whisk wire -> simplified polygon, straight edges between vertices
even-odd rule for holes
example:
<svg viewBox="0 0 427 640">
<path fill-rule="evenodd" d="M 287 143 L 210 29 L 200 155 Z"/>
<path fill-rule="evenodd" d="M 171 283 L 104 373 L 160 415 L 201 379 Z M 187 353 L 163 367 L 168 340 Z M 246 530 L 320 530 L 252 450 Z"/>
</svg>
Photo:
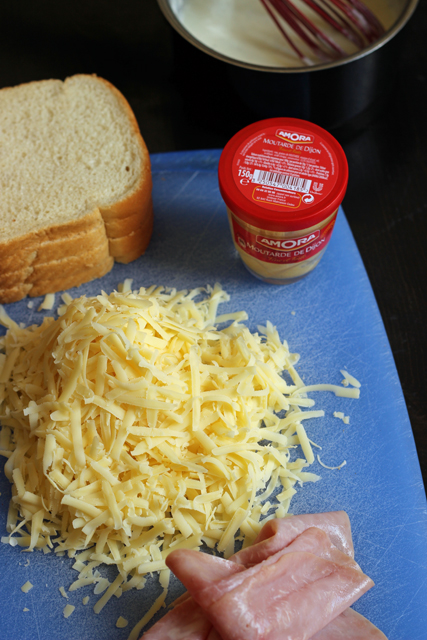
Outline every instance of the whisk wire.
<svg viewBox="0 0 427 640">
<path fill-rule="evenodd" d="M 260 0 L 263 5 L 278 28 L 288 43 L 301 60 L 307 65 L 311 65 L 312 61 L 304 55 L 283 28 L 279 21 L 269 6 L 267 0 Z"/>
<path fill-rule="evenodd" d="M 355 20 L 353 16 L 349 18 L 346 13 L 344 15 L 337 10 L 334 5 L 334 0 L 307 0 L 302 0 L 320 15 L 324 20 L 330 24 L 339 32 L 359 48 L 362 48 L 366 43 L 366 42 L 357 29 L 354 28 Z M 325 9 L 321 8 L 324 4 Z"/>
<path fill-rule="evenodd" d="M 281 23 L 279 17 L 283 19 L 284 24 L 288 26 L 308 47 L 317 58 L 322 61 L 329 61 L 347 56 L 343 48 L 324 29 L 320 28 L 302 11 L 290 0 L 261 0 L 261 2 L 291 47 L 300 59 L 308 66 L 315 63 L 304 53 Z M 319 16 L 325 25 L 331 25 L 333 33 L 340 34 L 359 49 L 375 41 L 384 33 L 384 29 L 379 20 L 361 0 L 302 0 L 313 12 Z"/>
<path fill-rule="evenodd" d="M 338 44 L 320 29 L 289 0 L 270 0 L 270 2 L 285 20 L 289 27 L 291 27 L 294 31 L 309 47 L 316 56 L 320 59 L 326 61 L 342 56 L 344 52 Z M 309 64 L 314 64 L 311 59 Z"/>
</svg>

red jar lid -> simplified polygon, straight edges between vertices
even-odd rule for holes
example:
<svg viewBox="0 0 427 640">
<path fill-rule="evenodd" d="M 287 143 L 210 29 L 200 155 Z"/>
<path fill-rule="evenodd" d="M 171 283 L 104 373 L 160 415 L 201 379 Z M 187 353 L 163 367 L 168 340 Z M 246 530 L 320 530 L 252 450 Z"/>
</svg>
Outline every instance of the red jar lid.
<svg viewBox="0 0 427 640">
<path fill-rule="evenodd" d="M 336 210 L 344 198 L 348 180 L 348 165 L 343 149 L 334 137 L 321 127 L 303 120 L 291 118 L 273 118 L 251 124 L 234 135 L 224 148 L 219 161 L 219 188 L 226 205 L 235 215 L 247 223 L 260 228 L 282 232 L 306 229 L 320 223 Z"/>
</svg>

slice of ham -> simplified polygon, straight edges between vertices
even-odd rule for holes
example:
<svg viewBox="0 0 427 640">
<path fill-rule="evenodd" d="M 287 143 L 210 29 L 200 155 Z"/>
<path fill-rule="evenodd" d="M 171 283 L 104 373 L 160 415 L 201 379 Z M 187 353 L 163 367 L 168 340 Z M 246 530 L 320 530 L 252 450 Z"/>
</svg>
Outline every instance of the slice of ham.
<svg viewBox="0 0 427 640">
<path fill-rule="evenodd" d="M 387 640 L 386 636 L 374 625 L 363 616 L 352 609 L 348 608 L 329 625 L 315 634 L 311 640 Z"/>
<path fill-rule="evenodd" d="M 192 580 L 193 589 L 201 589 L 208 588 L 216 581 L 236 574 L 236 566 L 227 560 L 193 551 L 187 552 L 174 552 L 174 556 L 169 558 L 174 562 L 174 569 L 179 574 L 187 568 L 188 580 Z M 332 621 L 323 629 L 313 636 L 312 640 L 386 640 L 384 634 L 365 618 L 351 609 L 347 609 Z M 180 610 L 172 617 L 172 612 L 168 613 L 163 620 L 157 623 L 150 631 L 154 631 L 160 623 L 164 621 L 162 628 L 157 635 L 144 634 L 144 639 L 151 640 L 174 640 L 176 629 L 187 621 L 186 611 Z M 310 541 L 325 542 L 321 531 L 315 532 L 311 529 L 306 532 L 304 536 L 299 536 L 292 548 L 304 548 Z M 187 592 L 186 597 L 192 604 L 194 614 L 205 616 L 202 611 Z M 211 628 L 207 640 L 223 640 L 215 628 Z M 188 636 L 193 640 L 205 640 L 205 629 L 198 637 Z M 239 565 L 239 571 L 244 572 L 245 568 Z M 166 628 L 165 622 L 169 622 L 171 629 Z"/>
<path fill-rule="evenodd" d="M 177 605 L 147 631 L 143 635 L 144 640 L 213 640 L 211 634 L 212 628 L 212 624 L 206 617 L 201 607 L 200 608 L 190 596 Z"/>
<path fill-rule="evenodd" d="M 333 545 L 346 554 L 353 558 L 354 554 L 350 522 L 347 514 L 343 511 L 325 513 L 296 515 L 279 519 L 269 520 L 262 528 L 253 545 L 242 550 L 233 555 L 230 559 L 247 567 L 257 564 L 289 545 L 295 538 L 308 528 L 315 527 L 324 531 L 329 537 Z"/>
<path fill-rule="evenodd" d="M 261 562 L 270 564 L 275 562 L 283 555 L 295 551 L 306 551 L 313 554 L 341 565 L 351 567 L 357 570 L 361 570 L 359 566 L 351 556 L 338 549 L 331 541 L 327 533 L 323 530 L 316 527 L 311 527 L 306 529 L 286 546 L 275 553 L 269 556 Z M 246 567 L 255 566 L 251 561 Z"/>
<path fill-rule="evenodd" d="M 268 521 L 259 534 L 254 546 L 237 553 L 231 558 L 235 563 L 196 552 L 197 564 L 192 566 L 193 575 L 197 574 L 199 578 L 194 584 L 194 588 L 204 588 L 217 581 L 245 570 L 243 563 L 245 556 L 249 566 L 267 560 L 271 564 L 283 553 L 294 551 L 308 551 L 339 564 L 343 564 L 358 569 L 358 565 L 352 560 L 353 550 L 350 523 L 346 512 L 331 512 L 320 514 L 308 514 L 288 517 L 282 520 Z M 190 594 L 186 593 L 175 601 L 173 610 L 143 635 L 145 640 L 173 640 L 183 638 L 190 640 L 223 640 L 216 630 L 211 625 L 203 611 L 194 601 Z M 348 608 L 314 636 L 312 640 L 386 640 L 385 635 L 361 615 Z M 336 546 L 351 557 L 345 556 L 336 550 Z M 336 545 L 331 544 L 328 535 L 332 537 Z M 306 531 L 304 536 L 299 534 Z"/>
<path fill-rule="evenodd" d="M 245 580 L 257 574 L 261 565 L 254 565 L 247 569 L 241 565 L 225 559 L 205 554 L 201 555 L 196 551 L 179 550 L 170 554 L 168 564 L 177 577 L 186 585 L 190 593 L 197 592 L 207 588 L 213 602 L 216 598 L 217 589 L 220 589 L 220 596 L 227 590 L 235 588 Z M 262 566 L 274 564 L 284 555 L 294 552 L 307 552 L 340 565 L 350 567 L 360 572 L 360 568 L 353 559 L 340 551 L 333 545 L 325 532 L 313 527 L 307 529 L 286 547 L 263 561 Z M 185 581 L 181 576 L 186 574 Z"/>
<path fill-rule="evenodd" d="M 317 632 L 322 629 L 373 586 L 373 582 L 361 572 L 349 567 L 344 567 L 306 552 L 295 552 L 284 555 L 274 564 L 260 566 L 256 574 L 246 579 L 237 587 L 226 592 L 207 608 L 203 601 L 203 593 L 197 598 L 224 640 L 308 640 Z"/>
<path fill-rule="evenodd" d="M 216 631 L 202 609 L 187 592 L 178 598 L 170 611 L 143 635 L 144 640 L 222 640 Z M 219 558 L 198 552 L 192 552 L 189 559 L 189 564 L 194 572 L 193 589 L 205 588 L 212 581 L 217 581 L 234 573 L 244 571 L 244 567 Z M 220 563 L 226 563 L 227 567 Z"/>
<path fill-rule="evenodd" d="M 330 622 L 373 585 L 372 581 L 359 570 L 353 567 L 338 564 L 305 551 L 290 551 L 282 555 L 274 562 L 266 562 L 222 579 L 211 581 L 208 574 L 215 562 L 215 575 L 219 574 L 221 566 L 226 567 L 229 561 L 209 556 L 201 559 L 198 551 L 178 550 L 168 555 L 167 564 L 188 589 L 197 603 L 201 606 L 214 625 L 223 640 L 276 640 L 307 640 Z"/>
</svg>

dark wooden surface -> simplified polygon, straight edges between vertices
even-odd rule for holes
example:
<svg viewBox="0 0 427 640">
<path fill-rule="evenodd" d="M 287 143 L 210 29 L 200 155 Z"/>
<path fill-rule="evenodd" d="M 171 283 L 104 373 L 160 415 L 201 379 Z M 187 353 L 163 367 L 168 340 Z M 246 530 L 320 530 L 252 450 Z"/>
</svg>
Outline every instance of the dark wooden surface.
<svg viewBox="0 0 427 640">
<path fill-rule="evenodd" d="M 350 138 L 341 140 L 349 161 L 350 177 L 344 208 L 371 282 L 383 319 L 399 374 L 415 438 L 425 483 L 427 479 L 427 340 L 426 333 L 427 297 L 427 45 L 427 0 L 421 0 L 414 16 L 404 30 L 393 92 L 384 109 L 364 130 Z M 3 1 L 0 5 L 0 87 L 51 77 L 62 78 L 75 73 L 95 73 L 110 80 L 125 94 L 134 110 L 150 153 L 194 149 L 221 148 L 230 137 L 232 125 L 225 120 L 193 118 L 173 64 L 174 52 L 171 31 L 154 0 L 79 0 L 63 3 L 52 0 Z M 192 68 L 180 70 L 191 77 Z"/>
</svg>

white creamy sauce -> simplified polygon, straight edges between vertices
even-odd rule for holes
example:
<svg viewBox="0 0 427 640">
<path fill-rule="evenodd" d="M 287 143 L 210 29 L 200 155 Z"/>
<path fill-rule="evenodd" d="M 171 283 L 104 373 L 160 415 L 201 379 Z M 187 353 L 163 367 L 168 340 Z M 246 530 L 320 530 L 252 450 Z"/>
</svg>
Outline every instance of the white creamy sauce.
<svg viewBox="0 0 427 640">
<path fill-rule="evenodd" d="M 291 48 L 280 31 L 259 0 L 171 0 L 171 7 L 178 19 L 188 32 L 201 42 L 222 55 L 247 63 L 273 67 L 297 67 L 305 65 Z M 389 4 L 384 0 L 365 0 L 365 4 L 375 13 L 387 31 L 399 17 L 399 6 Z M 357 50 L 355 46 L 329 26 L 316 14 L 300 0 L 294 1 L 314 23 L 332 37 L 349 55 Z M 318 63 L 308 47 L 290 30 L 293 40 L 303 53 Z"/>
</svg>

